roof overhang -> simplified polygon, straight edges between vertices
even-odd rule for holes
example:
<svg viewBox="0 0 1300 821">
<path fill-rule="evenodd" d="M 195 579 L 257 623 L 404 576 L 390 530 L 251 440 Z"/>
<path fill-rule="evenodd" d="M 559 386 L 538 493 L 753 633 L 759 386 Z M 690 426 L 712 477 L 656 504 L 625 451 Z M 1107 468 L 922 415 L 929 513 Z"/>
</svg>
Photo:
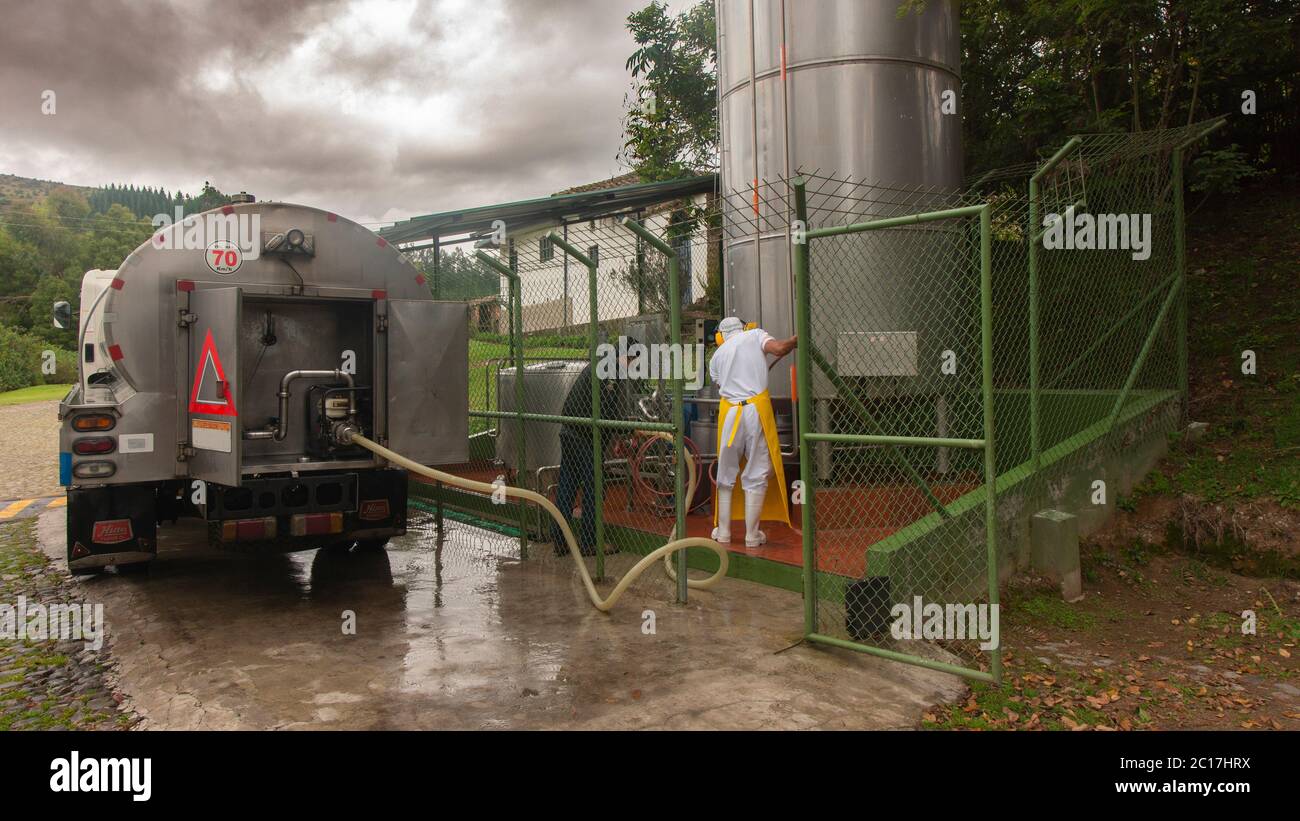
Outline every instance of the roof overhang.
<svg viewBox="0 0 1300 821">
<path fill-rule="evenodd" d="M 519 230 L 524 226 L 537 227 L 594 219 L 613 214 L 641 209 L 657 204 L 713 191 L 717 183 L 717 174 L 663 181 L 644 183 L 439 213 L 411 218 L 380 230 L 380 236 L 392 243 L 397 244 L 491 231 L 498 220 Z"/>
</svg>

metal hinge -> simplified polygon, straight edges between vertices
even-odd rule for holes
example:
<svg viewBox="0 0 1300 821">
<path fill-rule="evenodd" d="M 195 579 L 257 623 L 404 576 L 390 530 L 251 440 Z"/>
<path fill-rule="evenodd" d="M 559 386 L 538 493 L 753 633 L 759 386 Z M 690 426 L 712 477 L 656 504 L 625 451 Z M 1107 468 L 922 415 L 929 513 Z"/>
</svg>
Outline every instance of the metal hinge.
<svg viewBox="0 0 1300 821">
<path fill-rule="evenodd" d="M 388 321 L 386 315 L 381 314 L 377 318 L 377 332 L 382 333 L 387 331 L 388 327 Z"/>
<path fill-rule="evenodd" d="M 195 455 L 196 453 L 195 449 L 186 442 L 181 442 L 177 444 L 177 456 L 176 460 L 179 462 L 184 462 Z"/>
<path fill-rule="evenodd" d="M 195 313 L 182 309 L 179 313 L 178 326 L 183 328 L 188 327 L 196 322 L 198 318 Z"/>
</svg>

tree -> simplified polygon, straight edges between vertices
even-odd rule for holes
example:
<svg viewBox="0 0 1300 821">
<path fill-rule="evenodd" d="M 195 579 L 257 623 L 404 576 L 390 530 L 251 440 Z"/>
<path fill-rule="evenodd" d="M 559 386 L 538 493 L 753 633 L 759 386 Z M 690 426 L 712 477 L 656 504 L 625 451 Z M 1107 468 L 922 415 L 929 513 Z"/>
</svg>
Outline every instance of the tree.
<svg viewBox="0 0 1300 821">
<path fill-rule="evenodd" d="M 713 1 L 705 0 L 673 18 L 664 3 L 656 0 L 628 17 L 628 28 L 638 46 L 625 65 L 633 77 L 632 91 L 624 98 L 627 109 L 624 122 L 625 142 L 620 157 L 646 181 L 670 179 L 717 169 L 718 131 L 716 64 L 716 30 Z"/>
<path fill-rule="evenodd" d="M 962 108 L 967 170 L 973 172 L 1038 159 L 1061 145 L 1070 134 L 1086 131 L 1128 131 L 1174 127 L 1222 113 L 1232 114 L 1223 141 L 1238 143 L 1251 162 L 1294 172 L 1300 165 L 1300 7 L 1286 0 L 966 0 L 961 5 L 962 67 Z M 1248 89 L 1267 102 L 1256 115 L 1241 116 L 1241 95 Z M 911 0 L 903 11 L 913 10 L 920 0 Z"/>
<path fill-rule="evenodd" d="M 1245 164 L 1287 175 L 1300 174 L 1300 5 L 1293 0 L 962 0 L 959 7 L 962 55 L 961 100 L 966 171 L 973 173 L 1043 158 L 1075 133 L 1142 130 L 1179 126 L 1220 114 L 1233 114 L 1218 140 L 1239 145 L 1240 155 L 1224 156 L 1218 167 L 1205 162 L 1196 167 L 1219 179 Z M 628 17 L 628 27 L 638 46 L 626 63 L 634 84 L 626 99 L 624 160 L 646 180 L 666 179 L 717 167 L 717 138 L 715 25 L 713 2 L 701 2 L 674 18 L 658 0 Z M 900 16 L 917 12 L 936 0 L 898 0 Z M 1255 114 L 1242 113 L 1243 95 L 1249 91 L 1258 103 Z"/>
<path fill-rule="evenodd" d="M 425 275 L 427 286 L 432 294 L 436 285 L 438 298 L 445 300 L 469 300 L 501 294 L 501 279 L 499 274 L 486 268 L 473 257 L 459 249 L 441 250 L 436 275 L 432 247 L 406 252 L 413 264 Z"/>
</svg>

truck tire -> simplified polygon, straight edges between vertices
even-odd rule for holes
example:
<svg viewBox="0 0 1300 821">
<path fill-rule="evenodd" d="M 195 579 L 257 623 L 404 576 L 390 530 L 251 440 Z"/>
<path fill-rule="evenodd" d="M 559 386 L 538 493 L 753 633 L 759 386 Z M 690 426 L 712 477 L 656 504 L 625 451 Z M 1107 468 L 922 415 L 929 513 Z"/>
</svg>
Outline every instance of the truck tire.
<svg viewBox="0 0 1300 821">
<path fill-rule="evenodd" d="M 356 543 L 356 552 L 375 553 L 380 552 L 385 550 L 389 540 L 388 538 L 374 538 L 370 539 L 359 539 Z"/>
</svg>

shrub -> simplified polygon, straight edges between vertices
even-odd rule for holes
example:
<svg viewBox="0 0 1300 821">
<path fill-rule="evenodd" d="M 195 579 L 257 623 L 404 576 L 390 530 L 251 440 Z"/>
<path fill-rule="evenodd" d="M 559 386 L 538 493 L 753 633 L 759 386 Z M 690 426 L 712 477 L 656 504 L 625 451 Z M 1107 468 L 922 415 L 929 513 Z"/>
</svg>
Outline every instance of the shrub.
<svg viewBox="0 0 1300 821">
<path fill-rule="evenodd" d="M 61 348 L 53 348 L 56 361 L 56 371 L 52 374 L 43 374 L 44 384 L 70 384 L 77 381 L 77 372 L 78 364 L 75 351 L 71 351 Z"/>
<path fill-rule="evenodd" d="M 41 352 L 45 347 L 36 339 L 4 326 L 0 326 L 0 391 L 9 391 L 40 383 L 42 379 L 41 368 Z"/>
<path fill-rule="evenodd" d="M 63 384 L 76 382 L 77 362 L 75 352 L 53 347 L 46 341 L 0 324 L 0 391 L 8 391 L 40 384 Z M 51 374 L 42 374 L 43 353 L 47 350 L 53 350 L 55 355 L 55 372 Z"/>
</svg>

